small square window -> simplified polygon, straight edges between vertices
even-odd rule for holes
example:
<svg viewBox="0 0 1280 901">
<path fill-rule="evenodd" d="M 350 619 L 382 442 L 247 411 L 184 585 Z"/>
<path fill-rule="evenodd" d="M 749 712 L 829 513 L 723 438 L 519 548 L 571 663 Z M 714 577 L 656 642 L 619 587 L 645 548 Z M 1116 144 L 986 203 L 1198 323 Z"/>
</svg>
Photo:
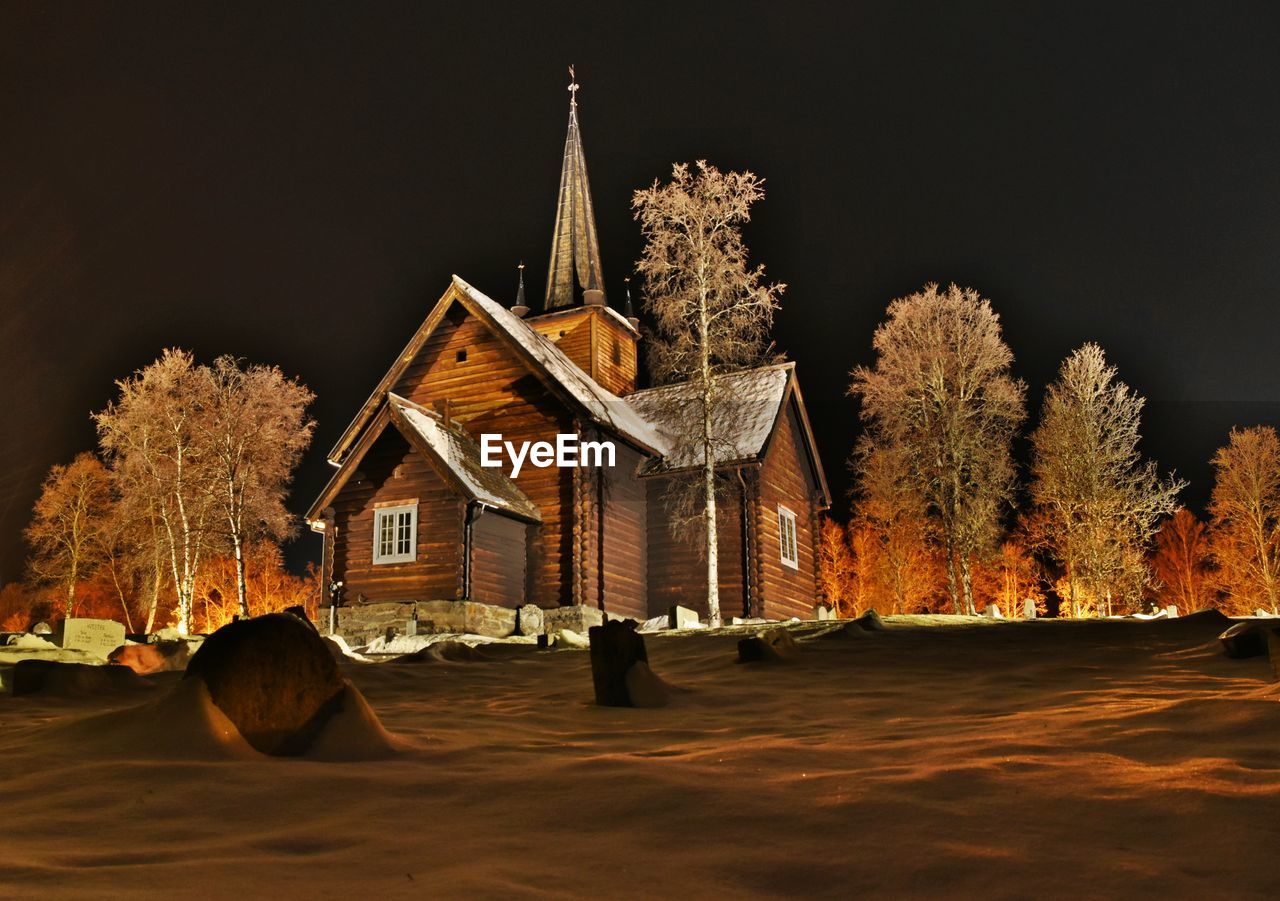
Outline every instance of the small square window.
<svg viewBox="0 0 1280 901">
<path fill-rule="evenodd" d="M 462 363 L 466 361 L 468 353 L 466 349 L 461 349 L 456 352 L 456 356 L 455 358 L 457 363 Z"/>
<path fill-rule="evenodd" d="M 385 564 L 411 562 L 416 559 L 417 503 L 375 508 L 374 513 L 373 564 Z"/>
<path fill-rule="evenodd" d="M 796 516 L 794 512 L 779 504 L 778 509 L 778 526 L 781 562 L 790 568 L 798 569 L 798 554 L 796 530 Z"/>
</svg>

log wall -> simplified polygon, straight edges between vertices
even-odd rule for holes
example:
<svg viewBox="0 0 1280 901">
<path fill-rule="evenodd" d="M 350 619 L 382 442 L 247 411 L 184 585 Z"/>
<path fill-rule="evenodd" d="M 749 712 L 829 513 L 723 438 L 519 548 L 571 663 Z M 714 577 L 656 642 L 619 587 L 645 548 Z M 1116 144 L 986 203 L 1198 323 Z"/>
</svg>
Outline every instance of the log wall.
<svg viewBox="0 0 1280 901">
<path fill-rule="evenodd" d="M 395 428 L 388 426 L 359 464 L 357 475 L 347 482 L 334 500 L 333 572 L 345 582 L 344 602 L 380 602 L 461 598 L 463 503 Z M 416 559 L 408 563 L 373 564 L 374 506 L 417 500 L 418 508 Z"/>
<path fill-rule="evenodd" d="M 608 613 L 644 621 L 648 615 L 646 573 L 648 508 L 646 486 L 635 474 L 642 459 L 641 454 L 616 441 L 616 466 L 601 470 L 601 521 L 602 535 L 600 572 L 602 580 L 603 608 Z"/>
<path fill-rule="evenodd" d="M 553 440 L 556 433 L 573 431 L 571 416 L 561 401 L 527 367 L 509 347 L 455 302 L 391 390 L 425 406 L 441 409 L 442 401 L 448 397 L 450 416 L 463 423 L 478 442 L 484 433 L 498 433 L 512 442 Z M 571 523 L 565 518 L 571 506 L 572 470 L 533 467 L 526 464 L 514 481 L 539 508 L 544 521 L 531 535 L 526 597 L 544 608 L 571 602 Z"/>
<path fill-rule="evenodd" d="M 696 610 L 705 621 L 707 615 L 706 592 L 706 560 L 700 556 L 696 540 L 680 540 L 672 534 L 664 495 L 668 481 L 662 478 L 645 479 L 649 512 L 647 534 L 648 615 L 652 617 L 666 613 L 670 606 L 678 604 Z M 742 493 L 735 477 L 726 497 L 718 503 L 718 536 L 719 599 L 722 617 L 727 621 L 731 617 L 747 615 L 747 604 L 742 577 L 743 569 L 743 550 L 741 513 Z"/>
<path fill-rule="evenodd" d="M 493 511 L 487 511 L 472 523 L 471 600 L 481 603 L 515 608 L 524 604 L 526 588 L 526 524 Z"/>
<path fill-rule="evenodd" d="M 817 527 L 811 499 L 817 489 L 803 449 L 801 433 L 793 400 L 777 427 L 760 472 L 760 483 L 757 536 L 762 615 L 771 619 L 784 619 L 794 616 L 811 619 L 817 594 L 815 543 Z M 798 568 L 794 569 L 782 563 L 778 521 L 778 504 L 786 506 L 795 514 Z"/>
</svg>

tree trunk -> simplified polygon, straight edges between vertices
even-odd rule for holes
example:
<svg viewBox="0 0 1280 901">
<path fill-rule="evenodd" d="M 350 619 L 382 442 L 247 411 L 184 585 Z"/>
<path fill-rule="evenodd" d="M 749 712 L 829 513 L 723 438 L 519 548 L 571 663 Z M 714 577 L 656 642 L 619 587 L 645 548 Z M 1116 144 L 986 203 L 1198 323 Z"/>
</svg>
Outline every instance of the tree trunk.
<svg viewBox="0 0 1280 901">
<path fill-rule="evenodd" d="M 113 553 L 109 560 L 109 564 L 113 582 L 119 600 L 121 605 L 125 620 L 125 624 L 128 632 L 133 633 L 133 628 L 130 613 L 124 591 L 121 585 L 118 572 L 118 563 L 113 551 Z"/>
<path fill-rule="evenodd" d="M 159 554 L 157 549 L 153 562 L 153 576 L 149 606 L 145 629 L 146 634 L 153 634 L 161 587 L 163 570 Z"/>
<path fill-rule="evenodd" d="M 247 589 L 245 571 L 245 563 L 243 553 L 243 544 L 238 533 L 233 533 L 233 542 L 237 584 L 238 601 L 240 614 L 247 619 L 250 615 L 247 602 Z"/>
<path fill-rule="evenodd" d="M 961 613 L 960 604 L 960 594 L 957 584 L 955 569 L 955 553 L 948 534 L 945 547 L 946 557 L 946 570 L 949 594 L 952 602 L 952 611 L 957 615 Z"/>
<path fill-rule="evenodd" d="M 717 513 L 715 491 L 715 465 L 713 441 L 712 396 L 709 325 L 705 290 L 700 302 L 701 350 L 700 370 L 702 403 L 703 480 L 704 484 L 707 570 L 707 604 L 709 625 L 714 629 L 723 624 L 719 602 L 718 585 L 718 546 Z"/>
<path fill-rule="evenodd" d="M 961 554 L 959 558 L 959 562 L 961 573 L 961 582 L 967 615 L 971 616 L 976 615 L 976 610 L 973 599 L 971 580 L 970 563 L 969 558 L 967 554 Z"/>
</svg>

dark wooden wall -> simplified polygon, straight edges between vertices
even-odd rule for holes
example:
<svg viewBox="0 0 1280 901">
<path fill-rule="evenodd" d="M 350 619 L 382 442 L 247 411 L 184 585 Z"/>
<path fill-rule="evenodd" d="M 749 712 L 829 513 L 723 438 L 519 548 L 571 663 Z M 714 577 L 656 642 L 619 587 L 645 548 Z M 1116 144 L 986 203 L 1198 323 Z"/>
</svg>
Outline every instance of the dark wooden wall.
<svg viewBox="0 0 1280 901">
<path fill-rule="evenodd" d="M 566 408 L 507 346 L 456 302 L 391 390 L 425 406 L 438 408 L 446 397 L 450 402 L 450 415 L 463 423 L 478 442 L 484 432 L 501 433 L 507 441 L 553 440 L 556 433 L 573 431 L 573 421 Z M 544 520 L 531 541 L 528 600 L 548 608 L 570 602 L 572 573 L 570 524 L 565 517 L 571 512 L 572 471 L 549 467 L 541 469 L 526 465 L 514 481 L 540 509 Z M 467 353 L 464 361 L 457 360 L 459 350 Z"/>
<path fill-rule="evenodd" d="M 357 468 L 359 478 L 352 477 L 333 501 L 336 528 L 333 551 L 334 576 L 345 581 L 345 603 L 355 603 L 361 594 L 368 602 L 453 599 L 461 597 L 464 504 L 392 425 L 373 444 Z M 373 525 L 375 504 L 415 500 L 418 504 L 417 559 L 411 562 L 373 565 Z"/>
<path fill-rule="evenodd" d="M 616 466 L 602 470 L 601 484 L 603 540 L 601 548 L 601 568 L 604 608 L 607 612 L 643 621 L 648 615 L 646 576 L 647 541 L 646 536 L 648 504 L 645 484 L 635 474 L 642 459 L 641 454 L 616 441 Z"/>
<path fill-rule="evenodd" d="M 773 619 L 785 619 L 795 615 L 805 619 L 811 618 L 817 594 L 815 546 L 816 523 L 811 500 L 816 488 L 803 448 L 800 427 L 792 400 L 782 421 L 778 425 L 760 472 L 759 508 L 757 516 L 760 583 L 763 616 Z M 786 506 L 796 515 L 798 570 L 785 566 L 781 559 L 777 509 L 779 504 Z"/>
<path fill-rule="evenodd" d="M 665 478 L 646 478 L 649 512 L 647 533 L 648 555 L 648 616 L 665 614 L 670 606 L 677 604 L 696 610 L 705 619 L 707 614 L 706 595 L 706 561 L 699 554 L 697 541 L 678 539 L 672 535 L 664 494 L 667 484 Z M 742 498 L 741 485 L 734 475 L 726 496 L 718 504 L 718 542 L 719 596 L 721 613 L 726 621 L 731 617 L 748 615 L 743 582 Z"/>
<path fill-rule="evenodd" d="M 635 392 L 637 382 L 637 336 L 602 307 L 582 307 L 571 311 L 544 318 L 536 317 L 529 321 L 530 325 L 554 342 L 561 351 L 605 389 L 620 396 Z M 615 345 L 617 352 L 617 363 L 614 355 Z"/>
<path fill-rule="evenodd" d="M 481 603 L 510 607 L 517 607 L 524 603 L 526 584 L 526 524 L 493 511 L 487 511 L 472 523 L 472 550 L 471 599 Z"/>
</svg>

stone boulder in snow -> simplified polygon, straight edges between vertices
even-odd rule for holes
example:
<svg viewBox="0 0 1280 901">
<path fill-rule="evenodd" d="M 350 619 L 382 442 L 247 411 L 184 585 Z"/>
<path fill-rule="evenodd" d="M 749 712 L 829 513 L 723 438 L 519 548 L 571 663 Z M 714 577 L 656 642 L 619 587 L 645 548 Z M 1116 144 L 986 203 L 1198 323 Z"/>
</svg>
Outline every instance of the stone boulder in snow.
<svg viewBox="0 0 1280 901">
<path fill-rule="evenodd" d="M 1255 622 L 1245 621 L 1231 626 L 1219 635 L 1226 656 L 1235 659 L 1243 659 L 1268 653 L 1267 633 L 1272 630 Z"/>
<path fill-rule="evenodd" d="M 276 613 L 230 623 L 208 637 L 187 665 L 186 678 L 202 678 L 215 705 L 227 715 L 250 745 L 261 752 L 279 756 L 299 755 L 308 749 L 333 713 L 340 707 L 345 684 L 333 655 L 313 627 L 291 614 Z"/>
<path fill-rule="evenodd" d="M 879 613 L 873 609 L 866 612 L 854 621 L 866 631 L 885 631 L 887 627 Z"/>
<path fill-rule="evenodd" d="M 756 636 L 743 639 L 738 642 L 738 659 L 741 663 L 764 662 L 779 662 L 794 658 L 799 652 L 799 647 L 787 628 L 774 628 L 759 632 Z"/>
</svg>

